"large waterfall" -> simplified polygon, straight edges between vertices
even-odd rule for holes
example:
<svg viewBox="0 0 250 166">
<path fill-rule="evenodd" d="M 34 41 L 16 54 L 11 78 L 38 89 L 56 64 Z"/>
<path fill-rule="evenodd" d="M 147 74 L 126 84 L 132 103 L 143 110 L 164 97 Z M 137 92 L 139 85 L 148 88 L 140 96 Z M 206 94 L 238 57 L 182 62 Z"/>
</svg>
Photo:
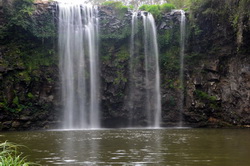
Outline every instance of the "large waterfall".
<svg viewBox="0 0 250 166">
<path fill-rule="evenodd" d="M 100 127 L 99 109 L 99 90 L 98 47 L 98 11 L 96 7 L 79 1 L 58 2 L 59 14 L 59 43 L 60 65 L 62 95 L 64 115 L 63 129 L 75 129 L 98 128 Z"/>
<path fill-rule="evenodd" d="M 158 48 L 155 22 L 153 17 L 151 13 L 145 12 L 134 12 L 132 16 L 132 28 L 130 48 L 130 85 L 129 102 L 130 115 L 132 120 L 131 124 L 134 124 L 137 119 L 133 117 L 139 109 L 144 109 L 145 113 L 146 121 L 148 127 L 160 127 L 161 117 L 161 107 L 160 84 L 159 59 L 158 61 L 159 53 Z M 138 102 L 144 103 L 144 108 L 137 108 Z M 143 28 L 143 33 L 140 32 L 139 28 L 139 24 L 142 24 Z M 144 71 L 139 70 L 144 66 Z M 142 64 L 139 63 L 142 62 Z"/>
</svg>

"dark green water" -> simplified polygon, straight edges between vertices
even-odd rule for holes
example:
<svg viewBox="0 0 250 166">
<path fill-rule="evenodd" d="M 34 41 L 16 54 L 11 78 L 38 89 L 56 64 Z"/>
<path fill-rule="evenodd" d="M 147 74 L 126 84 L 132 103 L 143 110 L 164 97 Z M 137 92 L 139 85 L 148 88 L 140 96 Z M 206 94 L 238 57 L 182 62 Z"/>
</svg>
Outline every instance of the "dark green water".
<svg viewBox="0 0 250 166">
<path fill-rule="evenodd" d="M 52 131 L 30 132 L 16 132 L 0 133 L 0 141 L 2 142 L 6 140 L 27 146 L 31 149 L 23 149 L 29 160 L 38 162 L 42 165 L 65 165 L 69 166 L 86 165 L 131 165 L 142 166 L 146 165 L 179 166 L 250 166 L 250 130 L 236 129 L 161 129 L 157 130 L 151 129 L 117 129 L 115 130 L 103 130 L 81 131 Z"/>
</svg>

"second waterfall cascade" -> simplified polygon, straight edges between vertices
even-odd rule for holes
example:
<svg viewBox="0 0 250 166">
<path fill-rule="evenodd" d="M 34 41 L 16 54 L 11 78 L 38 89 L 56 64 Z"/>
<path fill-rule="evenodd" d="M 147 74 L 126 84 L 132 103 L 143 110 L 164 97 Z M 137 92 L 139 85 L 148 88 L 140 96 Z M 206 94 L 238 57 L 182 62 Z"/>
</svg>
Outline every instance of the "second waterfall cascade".
<svg viewBox="0 0 250 166">
<path fill-rule="evenodd" d="M 130 48 L 130 84 L 129 90 L 128 105 L 130 113 L 130 120 L 131 118 L 130 127 L 138 126 L 136 116 L 138 116 L 139 109 L 143 109 L 144 111 L 146 122 L 145 122 L 147 127 L 160 127 L 161 119 L 161 106 L 160 83 L 159 56 L 156 27 L 155 22 L 152 14 L 147 12 L 134 12 L 132 16 L 132 28 Z M 139 103 L 143 103 L 143 108 L 138 108 Z"/>
<path fill-rule="evenodd" d="M 99 71 L 98 67 L 99 65 L 98 48 L 99 28 L 98 11 L 95 6 L 81 2 L 58 2 L 59 13 L 59 43 L 60 65 L 63 109 L 64 110 L 63 129 L 79 129 L 100 128 L 99 105 Z"/>
</svg>

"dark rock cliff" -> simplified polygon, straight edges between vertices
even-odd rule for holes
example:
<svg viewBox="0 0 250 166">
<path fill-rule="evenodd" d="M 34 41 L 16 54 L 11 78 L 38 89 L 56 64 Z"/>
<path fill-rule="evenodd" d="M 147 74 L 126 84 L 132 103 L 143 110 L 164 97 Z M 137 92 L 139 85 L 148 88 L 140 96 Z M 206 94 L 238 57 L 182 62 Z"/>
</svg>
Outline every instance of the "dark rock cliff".
<svg viewBox="0 0 250 166">
<path fill-rule="evenodd" d="M 31 7 L 27 8 L 27 12 L 21 12 L 19 1 L 8 1 L 4 0 L 3 15 L 0 15 L 1 19 L 0 40 L 0 130 L 22 130 L 48 128 L 56 125 L 58 118 L 57 110 L 58 106 L 58 68 L 57 66 L 58 62 L 54 47 L 54 33 L 52 15 L 51 11 L 46 4 L 35 5 L 31 4 L 25 4 Z M 29 13 L 28 9 L 34 14 Z"/>
<path fill-rule="evenodd" d="M 228 126 L 246 126 L 250 124 L 250 58 L 250 50 L 249 46 L 250 40 L 250 16 L 247 9 L 250 5 L 250 2 L 244 0 L 238 1 L 230 0 L 232 1 L 225 1 L 215 2 L 207 1 L 199 7 L 201 8 L 193 10 L 193 18 L 192 23 L 194 28 L 192 30 L 188 41 L 188 45 L 186 67 L 186 98 L 185 121 L 192 123 L 197 123 L 202 126 L 211 126 L 215 127 Z M 214 11 L 210 11 L 212 7 Z"/>
<path fill-rule="evenodd" d="M 246 127 L 250 125 L 250 70 L 249 59 L 250 49 L 249 45 L 250 41 L 249 15 L 243 12 L 238 12 L 242 1 L 220 1 L 220 4 L 207 0 L 210 4 L 204 4 L 192 9 L 187 15 L 188 21 L 186 39 L 185 66 L 185 87 L 180 87 L 179 73 L 180 31 L 180 12 L 162 13 L 156 20 L 158 32 L 158 39 L 160 54 L 162 110 L 162 126 L 176 126 L 180 120 L 180 96 L 184 90 L 184 99 L 183 124 L 188 126 L 201 127 L 220 127 L 239 126 Z M 33 6 L 35 11 L 24 13 L 17 8 L 10 8 L 11 3 L 6 3 L 5 9 L 0 7 L 0 32 L 1 36 L 0 59 L 0 130 L 19 130 L 52 128 L 57 126 L 60 122 L 60 92 L 57 48 L 56 25 L 57 27 L 56 5 L 39 2 Z M 131 12 L 127 10 L 114 8 L 107 6 L 100 6 L 100 37 L 101 93 L 102 122 L 104 127 L 126 127 L 131 117 L 126 103 L 129 91 L 129 48 L 131 25 Z M 138 124 L 143 125 L 145 121 L 142 110 L 132 117 L 138 120 Z M 139 111 L 143 106 L 143 101 L 137 106 Z M 216 8 L 215 13 L 208 9 L 212 7 Z M 248 3 L 242 5 L 247 7 Z M 19 22 L 14 21 L 19 18 Z"/>
</svg>

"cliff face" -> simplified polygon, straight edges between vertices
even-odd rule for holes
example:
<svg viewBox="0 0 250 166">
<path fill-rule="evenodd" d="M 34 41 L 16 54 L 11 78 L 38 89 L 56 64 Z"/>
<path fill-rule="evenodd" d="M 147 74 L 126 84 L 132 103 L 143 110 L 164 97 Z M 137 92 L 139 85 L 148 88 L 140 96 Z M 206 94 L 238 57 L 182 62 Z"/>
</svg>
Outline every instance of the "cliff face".
<svg viewBox="0 0 250 166">
<path fill-rule="evenodd" d="M 34 129 L 47 128 L 55 125 L 55 123 L 58 119 L 57 111 L 58 95 L 57 89 L 58 85 L 58 70 L 57 66 L 58 62 L 54 47 L 54 32 L 52 21 L 52 15 L 48 6 L 41 5 L 25 4 L 28 6 L 25 11 L 20 8 L 19 1 L 4 1 L 3 15 L 1 15 L 2 19 L 2 26 L 0 30 L 1 45 L 0 46 L 0 130 L 17 130 Z"/>
<path fill-rule="evenodd" d="M 249 90 L 250 86 L 250 64 L 250 51 L 249 44 L 250 40 L 249 13 L 244 9 L 250 6 L 249 2 L 243 0 L 241 1 L 227 1 L 215 2 L 213 3 L 208 1 L 202 5 L 197 9 L 193 10 L 193 29 L 188 41 L 189 47 L 187 51 L 186 72 L 186 89 L 187 93 L 186 100 L 185 118 L 187 122 L 196 123 L 198 122 L 200 126 L 211 126 L 249 125 L 250 119 L 250 104 L 249 106 L 250 92 Z M 210 11 L 212 7 L 214 11 Z"/>
<path fill-rule="evenodd" d="M 133 102 L 137 104 L 134 107 L 133 115 L 131 115 L 131 111 L 128 104 L 129 98 L 130 73 L 129 74 L 131 30 L 131 24 L 132 12 L 123 10 L 121 15 L 121 9 L 111 8 L 107 6 L 104 6 L 100 8 L 100 27 L 101 31 L 100 52 L 102 71 L 101 69 L 102 87 L 102 122 L 105 127 L 128 127 L 131 121 L 136 121 L 136 125 L 143 126 L 147 123 L 145 116 L 146 117 L 145 105 L 147 105 L 145 98 L 142 94 L 146 91 L 145 87 L 144 68 L 144 59 L 141 59 L 139 63 L 137 63 L 137 77 L 133 78 L 136 83 L 137 88 L 133 92 Z M 179 63 L 179 40 L 180 22 L 181 12 L 171 12 L 167 13 L 163 13 L 155 19 L 158 32 L 161 64 L 161 74 L 162 114 L 164 123 L 162 125 L 176 125 L 179 121 L 179 108 L 178 103 L 180 94 L 179 81 L 178 83 Z M 142 50 L 142 57 L 144 54 L 143 43 L 137 43 L 137 47 Z"/>
<path fill-rule="evenodd" d="M 186 15 L 188 20 L 186 40 L 184 89 L 180 85 L 179 71 L 180 33 L 180 12 L 162 13 L 156 17 L 160 55 L 162 110 L 163 126 L 170 126 L 178 124 L 180 120 L 180 100 L 181 94 L 184 90 L 184 103 L 183 119 L 186 126 L 205 127 L 246 126 L 250 124 L 250 89 L 250 64 L 250 48 L 248 44 L 250 40 L 249 15 L 242 10 L 241 5 L 246 6 L 250 4 L 242 1 L 220 1 L 220 4 L 208 0 L 203 4 L 196 4 L 197 8 L 192 8 L 191 12 Z M 57 24 L 56 5 L 37 1 L 36 5 L 30 4 L 33 9 L 24 13 L 19 7 L 10 3 L 3 9 L 4 14 L 0 16 L 1 37 L 0 60 L 0 130 L 17 130 L 47 128 L 52 128 L 59 124 L 61 118 L 59 92 L 60 92 L 57 47 L 57 41 L 56 28 Z M 131 117 L 127 104 L 129 89 L 129 66 L 130 50 L 129 46 L 131 29 L 131 13 L 126 9 L 107 6 L 100 6 L 100 37 L 101 93 L 102 122 L 105 127 L 127 126 Z M 146 122 L 143 110 L 144 101 L 137 105 L 138 111 L 132 118 L 136 119 L 141 126 Z M 135 100 L 142 101 L 139 97 L 135 96 Z M 211 8 L 215 8 L 213 13 Z M 21 21 L 16 22 L 17 18 Z"/>
</svg>

